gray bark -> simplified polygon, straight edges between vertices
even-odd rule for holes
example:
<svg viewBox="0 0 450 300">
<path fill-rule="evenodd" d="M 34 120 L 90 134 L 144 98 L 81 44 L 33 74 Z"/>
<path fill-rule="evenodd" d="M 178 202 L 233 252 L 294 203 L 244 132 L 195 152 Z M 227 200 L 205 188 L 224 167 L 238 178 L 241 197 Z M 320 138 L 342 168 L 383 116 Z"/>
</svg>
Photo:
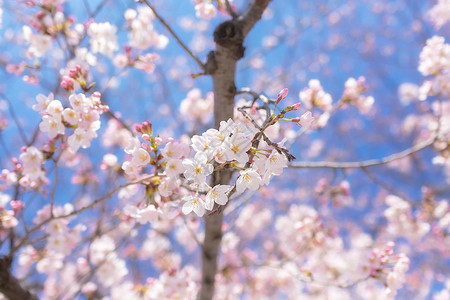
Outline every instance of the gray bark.
<svg viewBox="0 0 450 300">
<path fill-rule="evenodd" d="M 216 44 L 216 50 L 211 52 L 208 56 L 208 60 L 206 66 L 206 73 L 210 74 L 213 80 L 214 102 L 214 123 L 215 129 L 219 127 L 220 121 L 225 121 L 233 117 L 234 101 L 236 93 L 235 79 L 236 65 L 238 60 L 244 56 L 244 50 L 243 43 L 247 35 L 261 17 L 265 9 L 271 0 L 253 0 L 244 14 L 236 19 L 224 22 L 217 27 L 214 33 L 214 40 Z M 221 211 L 205 218 L 205 234 L 202 251 L 202 271 L 201 288 L 198 297 L 201 300 L 209 300 L 213 298 L 215 287 L 215 276 L 217 272 L 217 262 L 220 245 L 222 237 L 222 230 L 223 212 Z M 232 173 L 228 170 L 221 170 L 214 173 L 212 177 L 212 185 L 223 184 L 228 184 Z"/>
</svg>

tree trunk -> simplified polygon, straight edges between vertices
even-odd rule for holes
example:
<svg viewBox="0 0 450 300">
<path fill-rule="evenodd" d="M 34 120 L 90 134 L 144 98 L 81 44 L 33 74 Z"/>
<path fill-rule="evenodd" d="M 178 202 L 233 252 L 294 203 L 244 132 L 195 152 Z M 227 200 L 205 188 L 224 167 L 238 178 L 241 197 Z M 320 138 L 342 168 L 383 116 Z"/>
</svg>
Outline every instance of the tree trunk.
<svg viewBox="0 0 450 300">
<path fill-rule="evenodd" d="M 4 295 L 7 298 L 11 300 L 38 300 L 38 298 L 22 287 L 17 279 L 12 275 L 10 271 L 11 263 L 11 256 L 6 256 L 0 259 L 0 293 Z"/>
<path fill-rule="evenodd" d="M 208 56 L 208 60 L 206 66 L 206 72 L 211 75 L 213 80 L 214 102 L 214 126 L 218 129 L 221 121 L 225 121 L 233 117 L 234 104 L 234 100 L 236 92 L 235 79 L 236 65 L 238 60 L 244 56 L 244 50 L 243 43 L 245 38 L 252 28 L 261 17 L 270 0 L 254 0 L 243 15 L 234 20 L 226 21 L 218 26 L 214 33 L 214 40 L 216 44 L 216 50 L 211 52 Z M 202 251 L 202 271 L 201 288 L 198 297 L 201 300 L 210 300 L 214 297 L 215 283 L 215 276 L 217 272 L 217 261 L 222 235 L 223 210 L 213 215 L 205 217 L 205 234 Z M 212 177 L 212 186 L 219 184 L 228 184 L 232 173 L 228 170 L 222 170 L 214 173 Z"/>
</svg>

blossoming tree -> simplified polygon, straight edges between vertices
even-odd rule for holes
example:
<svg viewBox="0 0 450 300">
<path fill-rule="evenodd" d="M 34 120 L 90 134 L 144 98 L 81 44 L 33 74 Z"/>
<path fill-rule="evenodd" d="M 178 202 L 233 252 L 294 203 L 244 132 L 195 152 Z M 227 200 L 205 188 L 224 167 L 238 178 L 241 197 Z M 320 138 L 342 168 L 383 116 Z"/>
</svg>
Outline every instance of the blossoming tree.
<svg viewBox="0 0 450 300">
<path fill-rule="evenodd" d="M 0 233 L 0 297 L 7 299 L 387 299 L 449 299 L 450 207 L 448 202 L 450 174 L 450 46 L 445 39 L 450 13 L 450 1 L 406 5 L 403 1 L 274 1 L 266 0 L 124 1 L 25 0 L 3 2 L 0 11 L 1 118 Z"/>
</svg>

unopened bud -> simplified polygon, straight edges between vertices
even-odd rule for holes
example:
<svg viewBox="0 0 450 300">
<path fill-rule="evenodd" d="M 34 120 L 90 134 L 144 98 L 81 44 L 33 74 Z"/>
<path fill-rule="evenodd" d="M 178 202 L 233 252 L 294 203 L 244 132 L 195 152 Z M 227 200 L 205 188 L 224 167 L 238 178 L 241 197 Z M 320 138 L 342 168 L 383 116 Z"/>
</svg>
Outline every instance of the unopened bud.
<svg viewBox="0 0 450 300">
<path fill-rule="evenodd" d="M 152 136 L 152 123 L 150 121 L 146 121 L 142 123 L 141 128 L 143 134 L 147 134 L 151 136 Z"/>
<path fill-rule="evenodd" d="M 278 104 L 282 99 L 286 98 L 286 97 L 288 93 L 288 89 L 286 88 L 284 88 L 284 89 L 280 91 L 277 97 L 276 104 Z"/>
<path fill-rule="evenodd" d="M 286 107 L 283 111 L 284 113 L 292 111 L 298 110 L 301 104 L 302 103 L 296 103 L 296 104 Z"/>
</svg>

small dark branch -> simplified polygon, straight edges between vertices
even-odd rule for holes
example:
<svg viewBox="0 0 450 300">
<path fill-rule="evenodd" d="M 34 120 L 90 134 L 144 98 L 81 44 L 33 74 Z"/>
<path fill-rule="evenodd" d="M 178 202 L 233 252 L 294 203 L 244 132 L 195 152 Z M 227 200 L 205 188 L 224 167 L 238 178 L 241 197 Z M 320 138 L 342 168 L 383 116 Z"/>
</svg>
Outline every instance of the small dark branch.
<svg viewBox="0 0 450 300">
<path fill-rule="evenodd" d="M 262 136 L 265 142 L 269 145 L 276 149 L 278 153 L 285 155 L 289 162 L 292 161 L 296 159 L 296 157 L 291 154 L 290 154 L 288 150 L 284 148 L 279 146 L 278 144 L 273 142 L 263 133 L 262 132 Z"/>
<path fill-rule="evenodd" d="M 244 109 L 248 107 L 238 107 L 237 110 L 242 113 L 245 118 L 252 123 L 253 126 L 260 131 L 263 129 L 256 123 L 256 122 Z"/>
<path fill-rule="evenodd" d="M 96 16 L 99 13 L 109 0 L 105 0 L 103 1 L 99 4 L 91 15 L 92 18 Z"/>
<path fill-rule="evenodd" d="M 34 144 L 36 141 L 39 135 L 40 131 L 40 130 L 39 126 L 37 126 L 34 131 L 32 137 L 30 141 L 26 144 L 27 146 L 28 147 Z"/>
<path fill-rule="evenodd" d="M 155 16 L 161 23 L 170 33 L 175 39 L 178 43 L 199 66 L 204 73 L 205 71 L 205 66 L 193 53 L 181 40 L 168 23 L 161 17 L 153 6 L 146 0 L 140 0 L 141 3 L 145 3 L 153 12 Z"/>
<path fill-rule="evenodd" d="M 296 159 L 292 154 L 290 154 L 288 150 L 284 148 L 279 146 L 278 144 L 271 141 L 263 131 L 265 130 L 259 126 L 250 116 L 244 109 L 249 107 L 240 107 L 239 106 L 238 111 L 242 113 L 246 119 L 250 121 L 255 127 L 255 128 L 259 130 L 258 135 L 263 138 L 266 143 L 276 149 L 278 153 L 285 155 L 288 160 L 288 161 L 292 161 Z"/>
<path fill-rule="evenodd" d="M 112 111 L 109 110 L 105 112 L 105 114 L 108 118 L 113 119 L 114 119 L 120 123 L 122 127 L 126 129 L 131 133 L 133 134 L 133 132 L 131 128 L 120 118 L 115 115 Z"/>
<path fill-rule="evenodd" d="M 90 17 L 92 17 L 92 13 L 90 9 L 89 4 L 87 0 L 83 0 L 84 5 L 87 13 Z"/>
<path fill-rule="evenodd" d="M 225 0 L 225 3 L 227 11 L 233 19 L 236 19 L 238 16 L 239 15 L 235 13 L 237 12 L 234 12 L 230 4 L 229 0 Z"/>
<path fill-rule="evenodd" d="M 39 300 L 36 296 L 32 294 L 21 286 L 17 278 L 13 277 L 11 273 L 11 266 L 12 260 L 11 256 L 5 256 L 0 259 L 0 293 L 7 297 L 8 299 L 13 300 Z"/>
<path fill-rule="evenodd" d="M 270 99 L 264 95 L 256 92 L 252 90 L 249 88 L 245 87 L 237 91 L 236 94 L 248 94 L 252 96 L 254 98 L 254 102 L 259 99 L 264 103 L 267 104 L 274 104 L 277 102 L 274 100 Z"/>
<path fill-rule="evenodd" d="M 296 168 L 322 168 L 341 169 L 364 168 L 387 164 L 394 161 L 407 157 L 428 147 L 433 144 L 435 138 L 433 138 L 418 144 L 412 147 L 400 152 L 384 157 L 380 159 L 375 159 L 363 161 L 347 162 L 329 162 L 325 161 L 321 162 L 300 162 L 294 163 L 289 165 L 289 167 Z"/>
<path fill-rule="evenodd" d="M 365 173 L 368 178 L 372 180 L 375 184 L 379 185 L 380 187 L 393 194 L 405 200 L 409 199 L 408 198 L 406 195 L 397 191 L 393 188 L 387 184 L 383 182 L 377 178 L 366 168 L 361 168 L 361 170 Z"/>
</svg>

